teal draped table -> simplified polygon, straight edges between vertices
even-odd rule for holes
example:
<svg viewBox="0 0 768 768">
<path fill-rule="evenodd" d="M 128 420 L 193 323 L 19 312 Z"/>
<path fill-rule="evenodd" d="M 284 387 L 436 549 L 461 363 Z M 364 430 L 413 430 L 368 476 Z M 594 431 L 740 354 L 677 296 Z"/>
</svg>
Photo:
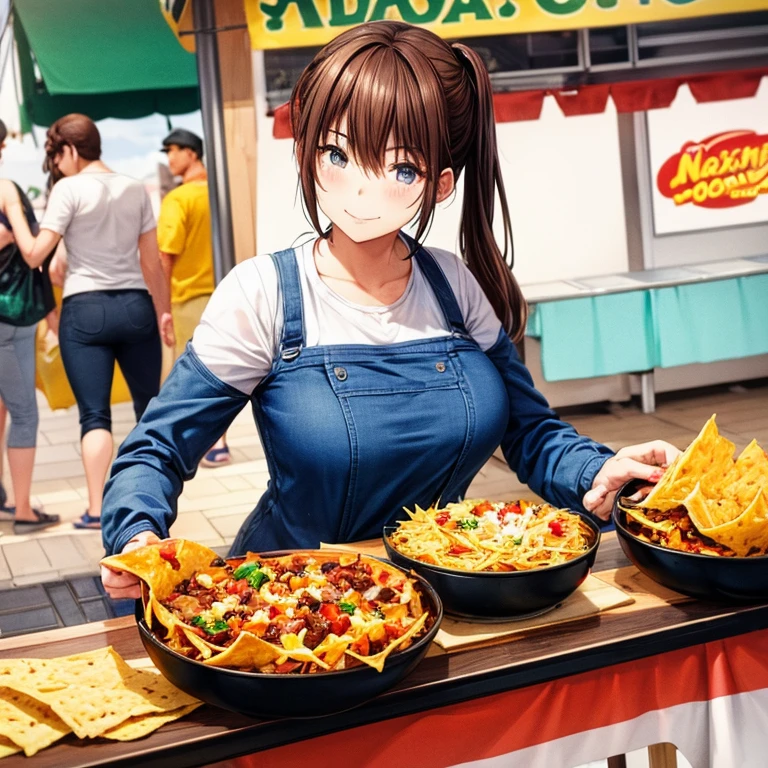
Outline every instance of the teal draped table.
<svg viewBox="0 0 768 768">
<path fill-rule="evenodd" d="M 540 339 L 543 375 L 548 382 L 635 372 L 694 363 L 705 363 L 768 353 L 768 273 L 715 281 L 547 302 L 536 305 L 527 330 L 528 335 Z"/>
</svg>

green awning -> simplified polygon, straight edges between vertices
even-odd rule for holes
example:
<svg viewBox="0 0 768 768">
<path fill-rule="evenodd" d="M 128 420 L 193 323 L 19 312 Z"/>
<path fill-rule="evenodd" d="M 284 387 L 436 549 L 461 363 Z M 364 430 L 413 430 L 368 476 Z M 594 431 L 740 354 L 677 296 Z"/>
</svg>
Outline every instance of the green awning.
<svg viewBox="0 0 768 768">
<path fill-rule="evenodd" d="M 175 114 L 189 112 L 200 108 L 195 57 L 181 48 L 162 16 L 157 0 L 15 0 L 15 33 L 19 55 L 24 105 L 27 119 L 38 125 L 47 126 L 61 116 L 71 112 L 82 112 L 97 120 L 107 117 L 134 118 L 154 113 Z"/>
</svg>

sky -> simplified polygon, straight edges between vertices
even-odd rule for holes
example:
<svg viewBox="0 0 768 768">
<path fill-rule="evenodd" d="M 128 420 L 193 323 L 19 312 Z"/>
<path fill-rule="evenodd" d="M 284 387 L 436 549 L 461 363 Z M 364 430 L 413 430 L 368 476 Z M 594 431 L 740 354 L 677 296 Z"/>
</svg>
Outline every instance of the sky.
<svg viewBox="0 0 768 768">
<path fill-rule="evenodd" d="M 96 122 L 102 138 L 103 161 L 114 170 L 142 180 L 156 177 L 158 163 L 165 163 L 165 156 L 160 150 L 162 139 L 170 132 L 166 116 L 156 114 L 144 118 L 133 120 L 108 119 Z M 34 136 L 26 135 L 22 138 L 8 138 L 0 160 L 0 177 L 10 178 L 26 190 L 31 187 L 44 188 L 46 177 L 42 170 L 44 155 L 45 129 L 35 128 Z M 7 55 L 11 34 L 4 34 L 0 43 L 0 117 L 6 124 L 11 133 L 18 132 L 19 124 L 15 79 L 11 58 Z M 186 115 L 170 116 L 171 127 L 183 127 L 203 136 L 201 113 L 197 111 Z M 0 0 L 0 31 L 6 19 L 8 0 Z"/>
</svg>

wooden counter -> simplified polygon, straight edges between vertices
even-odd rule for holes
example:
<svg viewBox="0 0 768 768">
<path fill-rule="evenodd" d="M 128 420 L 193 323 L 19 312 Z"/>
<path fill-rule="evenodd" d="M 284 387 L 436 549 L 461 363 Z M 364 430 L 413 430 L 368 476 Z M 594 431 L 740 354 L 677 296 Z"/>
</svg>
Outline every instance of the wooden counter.
<svg viewBox="0 0 768 768">
<path fill-rule="evenodd" d="M 537 629 L 496 646 L 447 654 L 441 652 L 431 653 L 402 683 L 371 702 L 348 712 L 327 717 L 299 720 L 255 720 L 206 705 L 181 720 L 168 725 L 143 740 L 125 743 L 101 741 L 81 742 L 71 735 L 30 759 L 18 754 L 2 760 L 2 768 L 21 766 L 72 768 L 76 766 L 117 766 L 140 765 L 144 768 L 198 766 L 348 728 L 523 687 L 661 653 L 768 628 L 768 605 L 731 607 L 690 600 L 674 602 L 638 590 L 634 604 L 576 622 Z M 0 657 L 56 657 L 111 645 L 128 661 L 146 658 L 133 617 L 121 619 L 0 640 Z M 594 572 L 609 577 L 613 569 L 628 565 L 613 533 L 603 537 Z"/>
</svg>

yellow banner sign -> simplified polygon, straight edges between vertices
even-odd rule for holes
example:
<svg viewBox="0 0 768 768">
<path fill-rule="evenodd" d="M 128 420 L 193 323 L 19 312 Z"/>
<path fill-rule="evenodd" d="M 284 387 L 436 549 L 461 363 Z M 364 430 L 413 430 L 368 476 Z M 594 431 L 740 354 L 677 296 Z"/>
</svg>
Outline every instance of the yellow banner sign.
<svg viewBox="0 0 768 768">
<path fill-rule="evenodd" d="M 768 0 L 244 0 L 253 49 L 270 49 L 322 45 L 344 30 L 366 21 L 386 19 L 396 19 L 427 27 L 443 38 L 456 38 L 636 24 L 734 12 L 768 10 Z"/>
</svg>

